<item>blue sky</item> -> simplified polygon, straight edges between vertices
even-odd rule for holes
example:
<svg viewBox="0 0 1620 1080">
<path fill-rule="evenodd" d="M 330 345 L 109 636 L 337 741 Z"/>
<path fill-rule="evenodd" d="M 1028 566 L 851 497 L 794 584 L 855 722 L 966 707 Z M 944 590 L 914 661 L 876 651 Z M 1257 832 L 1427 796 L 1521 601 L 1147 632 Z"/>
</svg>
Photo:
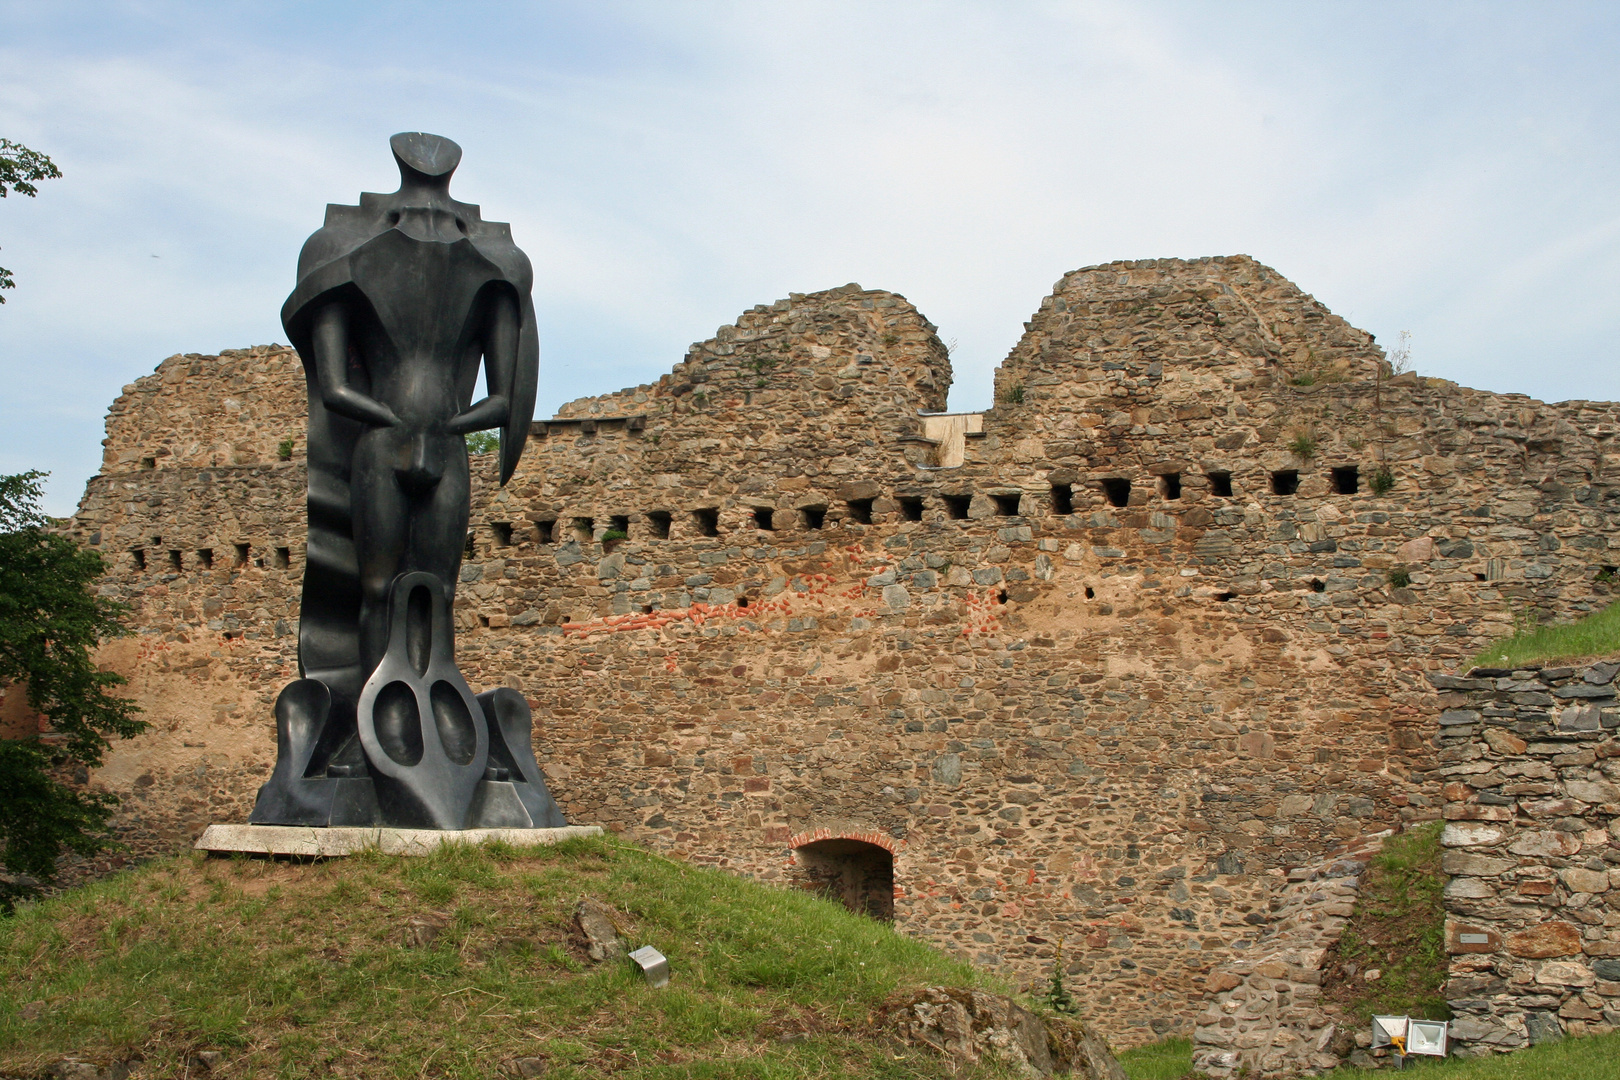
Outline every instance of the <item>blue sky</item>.
<svg viewBox="0 0 1620 1080">
<path fill-rule="evenodd" d="M 512 228 L 535 264 L 543 365 L 539 416 L 571 398 L 652 380 L 752 304 L 852 281 L 905 294 L 957 344 L 953 409 L 988 405 L 991 373 L 1064 271 L 1112 259 L 1247 253 L 1275 267 L 1386 345 L 1410 329 L 1419 372 L 1549 400 L 1620 397 L 1620 4 L 859 2 L 455 3 L 0 3 L 0 134 L 52 154 L 66 177 L 0 203 L 0 262 L 18 276 L 0 312 L 0 472 L 50 468 L 48 509 L 68 513 L 97 465 L 105 409 L 123 386 L 168 356 L 285 340 L 277 319 L 303 238 L 319 225 L 324 205 L 397 186 L 386 137 L 417 128 L 454 137 L 466 151 L 453 191 Z"/>
</svg>

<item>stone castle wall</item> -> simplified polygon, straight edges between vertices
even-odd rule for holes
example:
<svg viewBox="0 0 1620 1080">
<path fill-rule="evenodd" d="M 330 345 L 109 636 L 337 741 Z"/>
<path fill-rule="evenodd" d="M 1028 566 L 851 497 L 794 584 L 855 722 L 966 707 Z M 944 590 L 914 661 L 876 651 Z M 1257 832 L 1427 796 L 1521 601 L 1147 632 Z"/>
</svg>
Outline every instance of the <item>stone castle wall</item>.
<svg viewBox="0 0 1620 1080">
<path fill-rule="evenodd" d="M 897 924 L 1021 982 L 1045 981 L 1061 939 L 1070 985 L 1119 1044 L 1189 1030 L 1210 972 L 1249 956 L 1264 932 L 1278 868 L 1305 865 L 1347 839 L 1440 812 L 1432 780 L 1433 693 L 1422 674 L 1453 668 L 1520 618 L 1575 615 L 1607 602 L 1617 406 L 1490 394 L 1388 371 L 1372 339 L 1251 258 L 1111 263 L 1064 276 L 997 375 L 997 404 L 980 418 L 940 418 L 951 371 L 933 327 L 901 296 L 849 286 L 753 308 L 652 385 L 574 402 L 538 424 L 512 483 L 496 488 L 492 455 L 475 460 L 474 528 L 458 594 L 460 663 L 476 688 L 505 682 L 534 702 L 543 765 L 570 820 L 601 823 L 668 852 L 776 882 L 800 880 L 790 845 L 801 835 L 890 838 Z M 137 605 L 142 633 L 116 656 L 159 729 L 118 752 L 99 782 L 128 795 L 126 826 L 141 844 L 174 844 L 212 821 L 244 816 L 274 757 L 270 702 L 295 671 L 296 608 L 303 545 L 302 372 L 292 351 L 275 347 L 171 359 L 127 389 L 109 415 L 106 466 L 90 483 L 72 530 L 115 561 L 104 588 Z"/>
<path fill-rule="evenodd" d="M 1603 662 L 1577 667 L 1475 668 L 1465 676 L 1430 676 L 1442 696 L 1437 776 L 1444 780 L 1444 869 L 1452 876 L 1446 889 L 1447 947 L 1451 957 L 1448 996 L 1455 1016 L 1454 1036 L 1476 1047 L 1502 1050 L 1620 1025 L 1620 738 L 1620 708 L 1614 683 L 1620 662 Z"/>
</svg>

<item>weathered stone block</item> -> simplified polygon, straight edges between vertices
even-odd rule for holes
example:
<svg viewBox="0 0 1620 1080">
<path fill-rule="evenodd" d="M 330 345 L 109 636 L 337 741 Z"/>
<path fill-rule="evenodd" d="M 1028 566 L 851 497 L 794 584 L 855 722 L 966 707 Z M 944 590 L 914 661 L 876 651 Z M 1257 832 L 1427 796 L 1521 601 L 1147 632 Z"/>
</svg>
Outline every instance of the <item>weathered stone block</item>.
<svg viewBox="0 0 1620 1080">
<path fill-rule="evenodd" d="M 1506 940 L 1506 950 L 1515 956 L 1532 959 L 1576 955 L 1582 952 L 1582 934 L 1578 927 L 1568 922 L 1550 921 L 1509 935 Z"/>
<path fill-rule="evenodd" d="M 1566 857 L 1574 855 L 1581 850 L 1582 842 L 1580 838 L 1570 833 L 1551 831 L 1523 832 L 1508 845 L 1508 850 L 1515 854 L 1527 856 L 1550 857 Z"/>
</svg>

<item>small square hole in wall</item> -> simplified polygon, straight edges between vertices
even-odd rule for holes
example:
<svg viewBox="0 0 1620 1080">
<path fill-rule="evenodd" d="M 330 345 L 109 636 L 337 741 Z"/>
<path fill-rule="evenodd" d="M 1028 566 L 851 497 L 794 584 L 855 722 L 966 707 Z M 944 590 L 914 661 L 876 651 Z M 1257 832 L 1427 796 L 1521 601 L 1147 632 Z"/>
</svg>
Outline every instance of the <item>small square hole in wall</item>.
<svg viewBox="0 0 1620 1080">
<path fill-rule="evenodd" d="M 1233 496 L 1233 490 L 1230 472 L 1219 471 L 1205 474 L 1210 484 L 1211 494 L 1217 497 L 1229 498 Z"/>
<path fill-rule="evenodd" d="M 475 543 L 475 533 L 469 529 L 464 540 L 463 557 L 469 559 L 475 557 L 476 552 Z"/>
<path fill-rule="evenodd" d="M 823 505 L 801 507 L 808 528 L 818 530 L 824 528 L 827 507 Z"/>
<path fill-rule="evenodd" d="M 179 571 L 183 569 L 182 554 L 180 550 L 168 550 L 168 563 L 170 570 Z"/>
<path fill-rule="evenodd" d="M 1353 466 L 1332 467 L 1331 473 L 1332 487 L 1335 494 L 1356 494 L 1359 489 L 1359 467 Z"/>
<path fill-rule="evenodd" d="M 555 519 L 547 519 L 534 521 L 538 544 L 553 544 L 555 536 Z"/>
<path fill-rule="evenodd" d="M 144 470 L 150 470 L 155 469 L 155 457 L 144 457 L 140 459 L 141 461 L 141 468 Z"/>
<path fill-rule="evenodd" d="M 1271 473 L 1271 484 L 1274 494 L 1282 496 L 1294 495 L 1297 491 L 1299 482 L 1297 470 L 1279 470 Z"/>
<path fill-rule="evenodd" d="M 146 558 L 144 549 L 132 549 L 130 552 L 133 568 L 139 571 L 144 571 L 146 568 Z"/>
<path fill-rule="evenodd" d="M 236 543 L 234 546 L 234 560 L 233 565 L 238 568 L 246 567 L 249 562 L 251 549 L 249 543 Z"/>
<path fill-rule="evenodd" d="M 273 557 L 273 567 L 279 569 L 287 569 L 290 565 L 290 549 L 286 547 L 275 547 Z"/>
<path fill-rule="evenodd" d="M 213 569 L 213 553 L 212 549 L 199 549 L 197 552 L 197 558 L 203 569 Z"/>
<path fill-rule="evenodd" d="M 847 520 L 862 524 L 871 524 L 874 499 L 856 499 L 846 501 Z"/>
<path fill-rule="evenodd" d="M 490 526 L 495 545 L 499 547 L 506 547 L 512 544 L 512 524 L 507 522 L 491 522 Z"/>
<path fill-rule="evenodd" d="M 924 507 L 923 501 L 920 497 L 908 496 L 902 496 L 897 499 L 900 508 L 902 519 L 908 521 L 921 521 Z"/>
<path fill-rule="evenodd" d="M 1068 484 L 1051 484 L 1051 503 L 1054 514 L 1061 516 L 1066 516 L 1073 513 L 1073 497 L 1072 486 Z"/>
<path fill-rule="evenodd" d="M 1018 516 L 1021 494 L 992 494 L 990 497 L 996 508 L 997 516 Z"/>
<path fill-rule="evenodd" d="M 628 515 L 610 515 L 609 529 L 615 531 L 628 535 L 629 530 L 630 520 Z"/>
<path fill-rule="evenodd" d="M 150 546 L 154 548 L 161 548 L 163 544 L 162 537 L 160 536 L 152 536 L 150 539 Z"/>
<path fill-rule="evenodd" d="M 700 535 L 708 537 L 714 537 L 719 535 L 719 508 L 701 508 L 692 511 L 695 524 Z"/>
<path fill-rule="evenodd" d="M 649 533 L 653 539 L 669 539 L 672 520 L 672 515 L 667 511 L 654 510 L 647 512 L 645 516 Z"/>
<path fill-rule="evenodd" d="M 1177 473 L 1168 473 L 1160 475 L 1160 491 L 1165 500 L 1177 500 L 1181 498 L 1181 475 Z"/>
<path fill-rule="evenodd" d="M 1105 496 L 1110 505 L 1117 507 L 1123 507 L 1128 505 L 1131 491 L 1131 481 L 1124 478 L 1105 478 L 1100 481 Z"/>
<path fill-rule="evenodd" d="M 767 507 L 757 507 L 752 510 L 751 515 L 753 527 L 759 530 L 769 531 L 773 529 L 772 516 L 775 509 Z"/>
<path fill-rule="evenodd" d="M 594 535 L 595 523 L 592 517 L 577 517 L 573 519 L 572 530 L 575 539 L 582 545 L 592 542 Z"/>
<path fill-rule="evenodd" d="M 948 518 L 956 520 L 968 519 L 972 496 L 959 494 L 944 494 L 941 498 L 945 505 Z"/>
</svg>

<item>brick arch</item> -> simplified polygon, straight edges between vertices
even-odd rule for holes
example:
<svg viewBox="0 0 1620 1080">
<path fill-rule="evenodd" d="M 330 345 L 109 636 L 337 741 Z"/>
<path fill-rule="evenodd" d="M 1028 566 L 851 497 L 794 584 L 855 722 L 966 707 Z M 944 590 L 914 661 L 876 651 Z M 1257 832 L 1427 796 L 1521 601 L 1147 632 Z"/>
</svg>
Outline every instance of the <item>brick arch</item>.
<svg viewBox="0 0 1620 1080">
<path fill-rule="evenodd" d="M 809 844 L 827 840 L 852 840 L 874 845 L 885 849 L 893 855 L 898 855 L 906 842 L 875 830 L 852 830 L 828 828 L 824 827 L 793 834 L 788 840 L 789 850 L 795 850 Z"/>
<path fill-rule="evenodd" d="M 898 842 L 892 836 L 871 829 L 822 827 L 796 834 L 790 838 L 791 858 L 787 875 L 789 882 L 797 887 L 835 900 L 854 912 L 887 922 L 894 921 L 895 898 L 899 895 L 895 873 Z"/>
</svg>

